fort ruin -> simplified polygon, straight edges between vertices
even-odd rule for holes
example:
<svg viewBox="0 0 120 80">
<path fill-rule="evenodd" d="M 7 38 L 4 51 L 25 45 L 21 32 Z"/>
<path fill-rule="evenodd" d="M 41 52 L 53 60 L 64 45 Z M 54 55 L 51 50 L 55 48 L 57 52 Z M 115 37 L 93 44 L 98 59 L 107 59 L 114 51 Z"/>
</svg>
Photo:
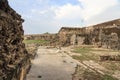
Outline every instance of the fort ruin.
<svg viewBox="0 0 120 80">
<path fill-rule="evenodd" d="M 47 37 L 46 34 L 36 35 L 29 35 L 31 38 L 26 38 L 27 37 L 28 37 L 28 35 L 26 35 L 25 38 L 26 39 L 30 39 L 33 37 L 33 39 L 43 40 L 47 40 L 51 42 L 52 45 L 54 43 L 56 45 L 65 46 L 76 45 L 80 46 L 81 45 L 93 45 L 97 47 L 99 47 L 111 49 L 120 50 L 120 19 L 118 19 L 110 21 L 95 25 L 81 28 L 67 27 L 62 27 L 57 34 L 47 34 Z"/>
<path fill-rule="evenodd" d="M 76 46 L 85 45 L 93 45 L 97 47 L 100 47 L 109 49 L 120 50 L 120 19 L 115 20 L 99 24 L 91 26 L 80 28 L 62 27 L 57 34 L 47 34 L 29 35 L 25 35 L 25 38 L 22 24 L 24 21 L 19 14 L 10 7 L 7 0 L 0 0 L 0 43 L 0 80 L 25 80 L 26 78 L 27 73 L 28 73 L 31 66 L 30 55 L 27 51 L 23 42 L 24 39 L 29 40 L 43 40 L 50 41 L 49 45 L 56 46 L 56 45 L 61 46 L 65 46 L 78 45 Z M 113 60 L 120 61 L 120 55 L 116 55 L 118 56 L 100 56 L 101 60 Z"/>
</svg>

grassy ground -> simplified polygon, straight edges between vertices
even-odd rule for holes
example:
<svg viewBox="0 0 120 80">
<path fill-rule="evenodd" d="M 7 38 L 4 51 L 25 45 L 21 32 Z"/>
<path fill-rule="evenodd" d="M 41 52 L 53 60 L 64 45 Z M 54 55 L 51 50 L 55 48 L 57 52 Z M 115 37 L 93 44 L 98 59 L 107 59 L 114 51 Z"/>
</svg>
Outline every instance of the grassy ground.
<svg viewBox="0 0 120 80">
<path fill-rule="evenodd" d="M 84 73 L 81 73 L 81 68 L 79 72 L 78 70 L 78 76 L 80 76 L 82 74 L 86 74 L 85 78 L 86 77 L 88 76 L 89 79 L 87 80 L 91 80 L 92 80 L 94 76 L 95 80 L 119 80 L 117 79 L 112 77 L 111 75 L 114 75 L 116 71 L 119 72 L 120 72 L 120 68 L 119 65 L 120 67 L 120 62 L 118 61 L 101 61 L 100 58 L 101 55 L 118 55 L 119 54 L 120 56 L 120 52 L 118 51 L 111 50 L 99 48 L 87 47 L 88 46 L 84 47 L 80 47 L 74 48 L 71 52 L 75 53 L 76 54 L 72 55 L 73 58 L 78 60 L 82 62 L 89 61 L 87 62 L 92 61 L 99 64 L 101 66 L 105 68 L 105 72 L 104 70 L 100 70 L 102 71 L 106 74 L 101 76 L 99 75 L 94 75 L 95 74 L 92 72 L 89 72 L 89 70 L 84 70 L 83 69 Z M 89 75 L 90 76 L 93 76 L 92 78 L 90 79 Z M 98 79 L 101 77 L 102 77 L 102 79 Z M 97 66 L 98 68 L 100 67 L 98 66 Z M 98 77 L 97 79 L 96 77 Z M 93 75 L 92 74 L 93 73 Z"/>
<path fill-rule="evenodd" d="M 31 59 L 34 59 L 35 55 L 36 55 L 37 47 L 40 45 L 48 44 L 49 42 L 50 41 L 40 40 L 24 40 L 23 42 L 25 43 L 26 47 L 27 50 L 30 55 Z"/>
<path fill-rule="evenodd" d="M 120 52 L 112 50 L 104 49 L 99 48 L 87 47 L 77 47 L 79 48 L 74 48 L 74 50 L 70 51 L 76 53 L 77 54 L 81 54 L 79 55 L 80 56 L 76 55 L 71 56 L 75 59 L 83 61 L 86 60 L 90 60 L 99 61 L 100 60 L 100 56 L 103 55 L 115 55 L 120 54 Z"/>
<path fill-rule="evenodd" d="M 75 74 L 73 74 L 73 80 L 119 80 L 115 78 L 110 76 L 111 75 L 104 74 L 106 75 L 103 75 L 90 69 L 86 69 L 81 66 L 77 66 Z"/>
<path fill-rule="evenodd" d="M 44 43 L 48 43 L 50 41 L 40 40 L 24 40 L 23 42 L 26 44 L 36 43 L 39 44 Z"/>
<path fill-rule="evenodd" d="M 98 56 L 92 53 L 91 51 L 95 51 L 91 48 L 87 48 L 83 47 L 84 48 L 75 48 L 72 52 L 80 54 L 80 56 L 76 55 L 71 56 L 75 59 L 83 61 L 86 60 L 98 60 Z"/>
</svg>

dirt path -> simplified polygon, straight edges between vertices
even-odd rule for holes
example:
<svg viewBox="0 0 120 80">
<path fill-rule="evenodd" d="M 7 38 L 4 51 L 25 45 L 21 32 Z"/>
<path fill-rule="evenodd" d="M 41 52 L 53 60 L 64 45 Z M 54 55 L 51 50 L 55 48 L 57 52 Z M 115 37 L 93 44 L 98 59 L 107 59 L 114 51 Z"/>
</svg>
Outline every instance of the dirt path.
<svg viewBox="0 0 120 80">
<path fill-rule="evenodd" d="M 27 80 L 72 80 L 72 75 L 75 71 L 75 68 L 77 64 L 76 63 L 72 58 L 63 52 L 59 52 L 59 50 L 55 48 L 48 49 L 45 47 L 39 47 L 37 53 L 38 54 L 34 60 L 32 62 L 33 64 L 31 69 L 27 77 Z"/>
</svg>

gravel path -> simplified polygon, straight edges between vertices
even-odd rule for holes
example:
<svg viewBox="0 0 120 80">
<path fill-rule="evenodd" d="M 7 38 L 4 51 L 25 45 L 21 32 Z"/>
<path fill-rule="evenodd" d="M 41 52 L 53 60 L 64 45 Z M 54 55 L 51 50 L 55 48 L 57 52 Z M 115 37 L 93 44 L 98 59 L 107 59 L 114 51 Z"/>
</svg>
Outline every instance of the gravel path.
<svg viewBox="0 0 120 80">
<path fill-rule="evenodd" d="M 36 58 L 32 61 L 33 64 L 31 69 L 27 77 L 27 80 L 72 80 L 72 75 L 75 71 L 76 63 L 72 58 L 63 52 L 59 52 L 59 50 L 54 48 L 48 49 L 45 47 L 39 47 L 38 49 Z"/>
</svg>

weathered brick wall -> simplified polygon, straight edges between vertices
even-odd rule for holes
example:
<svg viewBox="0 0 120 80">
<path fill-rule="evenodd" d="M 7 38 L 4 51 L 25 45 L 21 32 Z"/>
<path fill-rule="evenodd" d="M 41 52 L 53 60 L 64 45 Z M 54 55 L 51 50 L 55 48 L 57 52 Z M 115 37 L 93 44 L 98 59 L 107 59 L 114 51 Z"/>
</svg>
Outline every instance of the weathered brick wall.
<svg viewBox="0 0 120 80">
<path fill-rule="evenodd" d="M 22 26 L 23 21 L 24 21 L 19 14 L 18 14 L 11 8 L 10 7 L 7 0 L 0 0 L 0 80 L 24 80 L 27 73 L 29 69 L 31 64 L 30 61 L 28 53 L 25 48 L 25 44 L 22 43 L 24 42 L 22 42 L 24 38 L 24 32 Z"/>
</svg>

